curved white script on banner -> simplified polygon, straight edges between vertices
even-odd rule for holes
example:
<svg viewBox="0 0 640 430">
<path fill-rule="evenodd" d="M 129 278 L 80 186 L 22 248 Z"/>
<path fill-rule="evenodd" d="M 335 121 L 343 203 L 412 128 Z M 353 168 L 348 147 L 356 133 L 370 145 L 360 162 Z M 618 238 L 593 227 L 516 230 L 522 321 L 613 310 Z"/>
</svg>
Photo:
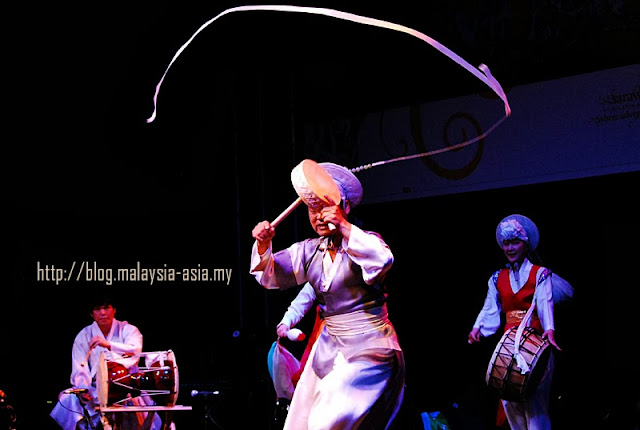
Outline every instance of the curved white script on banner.
<svg viewBox="0 0 640 430">
<path fill-rule="evenodd" d="M 157 112 L 157 99 L 160 88 L 170 68 L 177 58 L 199 33 L 216 20 L 225 15 L 233 12 L 257 10 L 292 12 L 299 12 L 323 15 L 367 25 L 390 29 L 396 31 L 407 33 L 424 41 L 463 67 L 487 85 L 503 100 L 505 109 L 505 117 L 510 115 L 511 111 L 504 91 L 499 83 L 491 74 L 487 66 L 482 64 L 477 68 L 473 67 L 466 61 L 443 45 L 423 33 L 408 27 L 390 22 L 326 8 L 303 7 L 286 5 L 252 5 L 230 8 L 225 10 L 202 25 L 176 53 L 167 67 L 156 87 L 155 93 L 153 98 L 154 108 L 152 115 L 147 120 L 148 124 L 155 120 Z"/>
</svg>

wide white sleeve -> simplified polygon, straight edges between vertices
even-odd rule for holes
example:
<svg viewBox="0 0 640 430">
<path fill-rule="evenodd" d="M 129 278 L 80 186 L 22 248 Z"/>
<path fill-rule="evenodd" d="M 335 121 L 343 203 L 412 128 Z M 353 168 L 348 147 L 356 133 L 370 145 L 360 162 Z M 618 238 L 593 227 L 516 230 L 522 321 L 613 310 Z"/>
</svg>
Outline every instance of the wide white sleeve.
<svg viewBox="0 0 640 430">
<path fill-rule="evenodd" d="M 139 356 L 142 351 L 143 343 L 143 336 L 137 327 L 131 324 L 125 323 L 122 329 L 122 338 L 114 339 L 110 340 L 110 348 L 111 352 L 121 355 L 134 355 Z"/>
<path fill-rule="evenodd" d="M 278 287 L 275 281 L 274 270 L 274 263 L 272 249 L 272 245 L 270 244 L 267 250 L 263 254 L 259 254 L 257 248 L 257 240 L 252 247 L 250 270 L 250 274 L 253 275 L 256 280 L 267 289 L 277 289 Z"/>
<path fill-rule="evenodd" d="M 88 388 L 92 386 L 92 377 L 89 365 L 85 362 L 85 358 L 89 350 L 89 342 L 91 338 L 91 333 L 86 329 L 84 329 L 76 335 L 72 348 L 72 369 L 70 377 L 70 382 L 72 387 L 83 388 Z"/>
<path fill-rule="evenodd" d="M 300 291 L 292 302 L 283 316 L 282 321 L 277 325 L 284 324 L 291 328 L 300 322 L 306 313 L 312 306 L 316 298 L 314 288 L 307 282 Z"/>
<path fill-rule="evenodd" d="M 393 264 L 394 258 L 390 249 L 382 239 L 375 234 L 365 232 L 355 225 L 352 224 L 349 241 L 343 240 L 342 246 L 352 260 L 362 268 L 362 273 L 364 281 L 368 284 L 373 284 L 386 274 Z"/>
<path fill-rule="evenodd" d="M 552 280 L 553 276 L 548 271 L 548 269 L 541 267 L 536 274 L 537 284 L 535 296 L 536 310 L 544 331 L 551 330 L 555 330 L 554 317 L 554 312 L 553 289 Z"/>
<path fill-rule="evenodd" d="M 306 281 L 301 255 L 304 246 L 303 242 L 295 243 L 285 250 L 274 254 L 270 245 L 263 255 L 259 255 L 257 248 L 257 242 L 254 242 L 252 249 L 250 272 L 262 286 L 268 289 L 273 289 L 288 288 L 294 285 L 300 285 Z M 276 255 L 278 258 L 279 267 L 283 270 L 278 271 L 281 277 L 280 283 L 276 276 Z M 286 285 L 280 285 L 283 281 Z"/>
<path fill-rule="evenodd" d="M 501 322 L 500 316 L 501 308 L 498 296 L 498 292 L 494 282 L 493 277 L 491 277 L 488 282 L 488 291 L 482 308 L 477 317 L 473 327 L 476 328 L 480 328 L 481 335 L 485 337 L 495 334 L 500 326 Z"/>
</svg>

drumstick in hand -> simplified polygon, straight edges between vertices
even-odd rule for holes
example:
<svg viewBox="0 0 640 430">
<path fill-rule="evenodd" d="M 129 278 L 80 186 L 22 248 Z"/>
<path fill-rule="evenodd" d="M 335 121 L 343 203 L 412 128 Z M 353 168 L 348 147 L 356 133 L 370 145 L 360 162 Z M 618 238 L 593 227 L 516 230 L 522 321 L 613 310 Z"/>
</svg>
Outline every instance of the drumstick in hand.
<svg viewBox="0 0 640 430">
<path fill-rule="evenodd" d="M 327 194 L 325 194 L 324 197 L 330 206 L 337 205 L 331 197 Z M 332 231 L 336 229 L 336 226 L 332 223 L 328 223 L 328 229 Z"/>
<path fill-rule="evenodd" d="M 271 224 L 272 227 L 275 227 L 299 205 L 303 201 L 301 197 L 298 197 L 295 201 L 278 216 Z"/>
<path fill-rule="evenodd" d="M 81 367 L 85 367 L 87 364 L 91 353 L 94 347 L 90 347 L 88 352 L 85 357 L 85 358 L 80 364 Z"/>
</svg>

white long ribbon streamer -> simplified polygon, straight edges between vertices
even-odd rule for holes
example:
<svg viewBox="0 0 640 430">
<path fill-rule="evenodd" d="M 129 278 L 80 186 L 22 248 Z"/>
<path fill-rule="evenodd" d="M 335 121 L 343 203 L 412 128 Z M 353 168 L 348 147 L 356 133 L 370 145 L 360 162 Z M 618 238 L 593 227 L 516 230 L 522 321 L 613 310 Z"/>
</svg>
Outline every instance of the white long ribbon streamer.
<svg viewBox="0 0 640 430">
<path fill-rule="evenodd" d="M 430 37 L 414 29 L 401 25 L 386 21 L 331 9 L 323 8 L 305 7 L 285 5 L 250 5 L 231 8 L 225 10 L 202 25 L 191 37 L 188 41 L 179 48 L 170 62 L 157 85 L 153 99 L 154 107 L 152 115 L 147 119 L 147 123 L 153 122 L 157 115 L 157 100 L 160 88 L 171 66 L 196 36 L 212 23 L 221 17 L 233 12 L 264 10 L 269 11 L 298 12 L 329 16 L 335 18 L 388 29 L 405 33 L 418 38 L 429 44 L 467 70 L 488 86 L 503 100 L 505 109 L 505 118 L 512 113 L 506 96 L 500 84 L 492 75 L 486 65 L 482 64 L 477 68 L 474 67 L 448 48 Z"/>
</svg>

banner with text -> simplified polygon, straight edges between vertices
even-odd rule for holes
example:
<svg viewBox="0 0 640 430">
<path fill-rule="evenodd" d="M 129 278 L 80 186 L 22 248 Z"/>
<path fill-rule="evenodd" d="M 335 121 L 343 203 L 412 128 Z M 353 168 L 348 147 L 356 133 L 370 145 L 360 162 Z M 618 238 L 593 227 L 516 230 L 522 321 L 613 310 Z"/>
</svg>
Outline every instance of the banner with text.
<svg viewBox="0 0 640 430">
<path fill-rule="evenodd" d="M 640 65 L 633 65 L 593 73 L 515 87 L 506 91 L 513 114 L 487 136 L 469 146 L 430 156 L 392 162 L 356 173 L 365 188 L 365 203 L 373 203 L 577 178 L 640 170 Z M 502 102 L 486 93 L 367 114 L 360 118 L 312 125 L 306 128 L 306 142 L 319 147 L 334 149 L 338 157 L 353 163 L 349 168 L 449 147 L 481 135 L 504 115 Z M 311 147 L 310 152 L 321 162 L 328 154 L 315 153 Z"/>
</svg>

